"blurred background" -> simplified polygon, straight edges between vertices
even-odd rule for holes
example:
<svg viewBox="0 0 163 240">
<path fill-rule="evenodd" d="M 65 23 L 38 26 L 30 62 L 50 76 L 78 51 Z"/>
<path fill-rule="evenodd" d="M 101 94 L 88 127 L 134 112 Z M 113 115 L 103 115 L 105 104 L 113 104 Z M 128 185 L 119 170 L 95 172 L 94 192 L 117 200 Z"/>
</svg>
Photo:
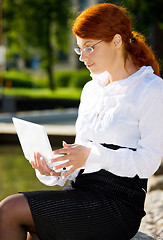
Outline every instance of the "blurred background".
<svg viewBox="0 0 163 240">
<path fill-rule="evenodd" d="M 105 2 L 115 3 L 127 8 L 133 21 L 133 27 L 144 35 L 154 51 L 160 63 L 162 71 L 163 65 L 163 27 L 162 0 L 151 1 L 145 0 L 102 1 L 94 0 L 68 0 L 64 1 L 54 0 L 34 0 L 32 3 L 28 0 L 13 0 L 12 3 L 8 0 L 0 0 L 0 68 L 1 72 L 0 85 L 0 113 L 33 110 L 78 107 L 81 90 L 85 83 L 90 80 L 89 72 L 78 59 L 73 50 L 76 45 L 76 41 L 72 33 L 71 28 L 73 21 L 77 13 L 94 4 Z"/>
<path fill-rule="evenodd" d="M 24 157 L 11 119 L 14 116 L 18 117 L 38 123 L 44 124 L 48 133 L 53 149 L 60 147 L 63 140 L 73 144 L 75 136 L 75 131 L 74 126 L 77 115 L 77 110 L 82 89 L 85 83 L 90 80 L 89 72 L 82 63 L 78 61 L 78 56 L 74 53 L 73 49 L 76 45 L 75 37 L 72 34 L 71 27 L 75 18 L 77 13 L 94 4 L 105 2 L 114 3 L 127 8 L 133 21 L 133 26 L 135 30 L 139 31 L 144 35 L 154 51 L 159 61 L 161 69 L 161 76 L 163 72 L 163 4 L 162 0 L 157 0 L 153 1 L 143 0 L 104 1 L 92 0 L 28 0 L 0 0 L 0 194 L 0 200 L 10 194 L 20 191 L 44 189 L 49 189 L 43 185 L 36 179 L 34 171 Z M 162 183 L 159 187 L 155 187 L 151 184 L 148 191 L 163 189 L 163 178 Z M 154 177 L 154 181 L 159 176 L 163 177 L 163 172 L 161 167 L 158 174 Z M 51 189 L 57 189 L 60 187 L 53 187 Z"/>
</svg>

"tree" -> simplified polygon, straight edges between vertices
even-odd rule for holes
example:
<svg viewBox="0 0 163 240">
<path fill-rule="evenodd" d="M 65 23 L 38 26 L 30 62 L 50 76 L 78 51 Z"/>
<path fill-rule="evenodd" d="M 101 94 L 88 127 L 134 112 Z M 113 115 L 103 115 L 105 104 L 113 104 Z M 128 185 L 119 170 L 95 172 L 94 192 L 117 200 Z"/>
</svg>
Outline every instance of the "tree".
<svg viewBox="0 0 163 240">
<path fill-rule="evenodd" d="M 150 1 L 148 0 L 123 0 L 123 5 L 129 10 L 133 17 L 134 21 L 133 20 L 135 29 L 136 29 L 145 35 L 147 38 L 148 43 L 151 45 L 159 61 L 161 69 L 161 76 L 163 73 L 163 49 L 162 45 L 163 37 L 163 16 L 162 12 L 163 6 L 163 1 L 161 0 Z"/>
<path fill-rule="evenodd" d="M 162 12 L 163 4 L 162 0 L 148 1 L 150 0 L 123 0 L 123 4 L 135 17 L 135 23 L 136 27 L 140 30 L 142 30 L 151 25 L 151 24 L 155 24 L 158 27 L 162 29 L 163 29 L 163 17 Z"/>
<path fill-rule="evenodd" d="M 64 51 L 66 50 L 68 43 L 68 33 L 69 35 L 68 26 L 69 19 L 71 16 L 71 1 L 69 0 L 64 1 L 56 0 L 12 0 L 12 4 L 10 0 L 5 0 L 3 3 L 3 9 L 5 17 L 4 24 L 4 28 L 5 38 L 8 46 L 13 49 L 14 52 L 19 52 L 20 55 L 31 54 L 31 50 L 37 50 L 40 55 L 45 68 L 48 74 L 49 84 L 50 89 L 54 89 L 53 72 L 53 67 L 56 59 L 55 54 L 56 50 L 60 49 Z"/>
</svg>

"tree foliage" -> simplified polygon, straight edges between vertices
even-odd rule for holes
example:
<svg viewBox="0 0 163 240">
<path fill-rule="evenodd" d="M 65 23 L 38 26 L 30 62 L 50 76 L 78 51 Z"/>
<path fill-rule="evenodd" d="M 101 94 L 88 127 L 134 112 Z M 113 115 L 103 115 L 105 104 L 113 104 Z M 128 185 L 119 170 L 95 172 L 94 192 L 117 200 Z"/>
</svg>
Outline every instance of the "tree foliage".
<svg viewBox="0 0 163 240">
<path fill-rule="evenodd" d="M 71 1 L 69 0 L 64 1 L 56 0 L 12 0 L 12 4 L 10 0 L 6 0 L 3 2 L 4 22 L 4 30 L 7 47 L 8 45 L 14 53 L 18 53 L 18 51 L 20 55 L 32 55 L 33 52 L 39 54 L 49 77 L 49 85 L 51 89 L 54 89 L 52 73 L 55 60 L 55 51 L 61 49 L 66 50 L 68 42 L 68 36 L 69 32 L 68 27 L 68 23 L 71 16 Z"/>
<path fill-rule="evenodd" d="M 135 24 L 140 30 L 145 28 L 153 24 L 158 25 L 156 26 L 162 29 L 163 29 L 163 16 L 162 12 L 163 8 L 163 1 L 161 0 L 150 1 L 148 0 L 123 0 L 122 2 L 125 7 L 135 16 Z"/>
</svg>

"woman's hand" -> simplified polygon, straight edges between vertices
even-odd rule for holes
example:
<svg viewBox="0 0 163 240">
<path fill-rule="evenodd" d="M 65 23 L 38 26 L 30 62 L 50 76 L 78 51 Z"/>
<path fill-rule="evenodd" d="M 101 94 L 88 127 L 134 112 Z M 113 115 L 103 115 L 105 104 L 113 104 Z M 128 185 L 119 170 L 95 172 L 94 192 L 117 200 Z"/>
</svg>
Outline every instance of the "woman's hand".
<svg viewBox="0 0 163 240">
<path fill-rule="evenodd" d="M 33 168 L 38 170 L 40 173 L 40 174 L 48 176 L 60 176 L 60 173 L 57 173 L 48 167 L 44 158 L 42 157 L 41 156 L 39 153 L 34 153 L 34 160 L 30 161 L 31 164 Z"/>
<path fill-rule="evenodd" d="M 53 163 L 61 161 L 70 160 L 67 162 L 54 167 L 54 170 L 61 169 L 59 168 L 71 167 L 70 170 L 65 171 L 65 172 L 62 176 L 63 178 L 68 176 L 69 175 L 77 169 L 83 167 L 85 164 L 91 149 L 87 147 L 81 145 L 75 144 L 68 144 L 64 142 L 63 143 L 63 148 L 56 150 L 52 153 L 55 155 L 56 154 L 64 154 L 64 156 L 62 156 L 55 158 L 51 159 L 52 164 Z"/>
</svg>

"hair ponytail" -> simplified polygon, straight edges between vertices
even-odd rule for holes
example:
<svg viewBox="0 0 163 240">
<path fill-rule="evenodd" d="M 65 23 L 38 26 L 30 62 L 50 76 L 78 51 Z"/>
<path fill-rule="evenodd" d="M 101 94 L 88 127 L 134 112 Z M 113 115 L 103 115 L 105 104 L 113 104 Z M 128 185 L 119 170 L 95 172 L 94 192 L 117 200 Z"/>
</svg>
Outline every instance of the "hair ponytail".
<svg viewBox="0 0 163 240">
<path fill-rule="evenodd" d="M 134 64 L 139 68 L 145 65 L 146 66 L 152 66 L 153 69 L 155 74 L 159 76 L 160 76 L 160 70 L 159 65 L 151 48 L 151 47 L 148 46 L 145 41 L 145 37 L 139 33 L 134 31 L 132 32 L 133 36 L 129 42 L 125 43 L 125 48 L 130 55 L 132 59 Z"/>
<path fill-rule="evenodd" d="M 131 22 L 130 18 L 126 15 L 126 9 L 117 6 L 113 4 L 107 3 L 102 3 L 93 6 L 87 9 L 80 14 L 77 18 L 74 23 L 73 30 L 74 34 L 82 38 L 101 39 L 105 41 L 112 41 L 115 34 L 120 34 L 125 48 L 125 57 L 126 59 L 129 53 L 135 65 L 139 68 L 143 66 L 152 66 L 155 74 L 160 75 L 159 65 L 156 59 L 152 50 L 145 42 L 144 37 L 140 34 L 136 32 L 132 32 Z"/>
</svg>

